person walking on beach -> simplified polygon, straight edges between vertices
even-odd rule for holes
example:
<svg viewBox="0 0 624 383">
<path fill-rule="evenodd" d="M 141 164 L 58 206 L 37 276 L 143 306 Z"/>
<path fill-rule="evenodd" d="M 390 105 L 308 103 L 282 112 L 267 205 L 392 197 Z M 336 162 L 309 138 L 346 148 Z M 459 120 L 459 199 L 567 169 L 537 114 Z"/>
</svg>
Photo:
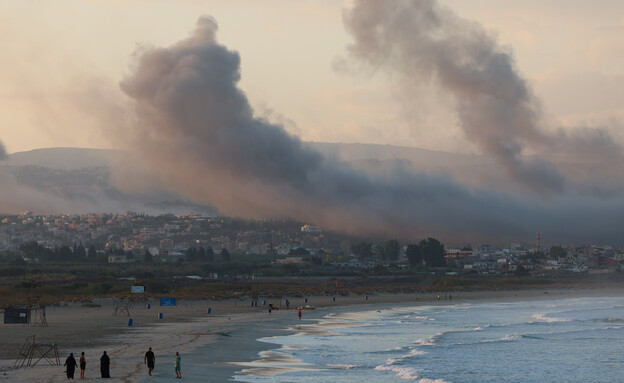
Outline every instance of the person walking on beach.
<svg viewBox="0 0 624 383">
<path fill-rule="evenodd" d="M 79 357 L 80 373 L 80 378 L 83 379 L 84 379 L 85 370 L 86 366 L 86 360 L 84 352 L 82 352 L 81 355 L 80 359 Z"/>
<path fill-rule="evenodd" d="M 104 351 L 102 356 L 100 359 L 100 363 L 101 377 L 104 378 L 110 378 L 110 369 L 109 371 L 110 365 L 110 359 L 106 351 Z"/>
<path fill-rule="evenodd" d="M 66 360 L 65 364 L 64 365 L 66 368 L 67 379 L 74 379 L 74 375 L 75 369 L 77 365 L 76 361 L 73 355 L 73 353 L 70 353 L 70 355 Z"/>
<path fill-rule="evenodd" d="M 148 374 L 149 376 L 153 375 L 151 373 L 154 368 L 155 364 L 155 355 L 153 352 L 151 347 L 149 347 L 149 349 L 146 353 L 144 359 L 144 363 L 147 364 L 148 368 Z"/>
<path fill-rule="evenodd" d="M 178 352 L 176 352 L 175 361 L 175 366 L 176 378 L 181 378 L 181 357 Z"/>
</svg>

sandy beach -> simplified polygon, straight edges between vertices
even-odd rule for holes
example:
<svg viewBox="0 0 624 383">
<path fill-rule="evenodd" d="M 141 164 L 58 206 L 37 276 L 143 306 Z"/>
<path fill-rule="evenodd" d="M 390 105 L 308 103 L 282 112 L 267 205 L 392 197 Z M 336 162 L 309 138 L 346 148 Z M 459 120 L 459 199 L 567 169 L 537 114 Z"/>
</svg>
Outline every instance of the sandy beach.
<svg viewBox="0 0 624 383">
<path fill-rule="evenodd" d="M 437 293 L 360 295 L 337 296 L 335 301 L 329 296 L 308 297 L 308 304 L 318 307 L 314 310 L 304 310 L 301 322 L 294 307 L 304 303 L 303 298 L 281 297 L 282 309 L 269 312 L 262 302 L 280 304 L 280 299 L 259 298 L 258 307 L 252 307 L 249 301 L 179 301 L 176 307 L 159 307 L 156 298 L 149 301 L 151 308 L 144 304 L 135 304 L 130 309 L 130 317 L 124 315 L 112 316 L 116 303 L 110 299 L 93 300 L 101 307 L 83 307 L 79 302 L 46 307 L 47 327 L 0 324 L 0 381 L 13 382 L 61 382 L 67 380 L 63 364 L 71 351 L 77 359 L 81 352 L 85 352 L 87 360 L 85 381 L 100 379 L 99 359 L 105 349 L 111 358 L 111 382 L 164 382 L 175 378 L 174 365 L 175 352 L 182 354 L 182 377 L 185 381 L 210 382 L 226 382 L 237 371 L 245 370 L 257 374 L 273 374 L 279 371 L 274 366 L 252 363 L 263 350 L 269 350 L 271 346 L 256 339 L 294 331 L 306 331 L 328 314 L 337 311 L 372 309 L 380 306 L 412 304 L 452 304 L 469 301 L 488 300 L 510 300 L 524 298 L 622 295 L 623 289 L 567 289 L 537 290 L 506 291 L 451 292 L 453 300 L 437 299 Z M 34 335 L 37 343 L 57 344 L 61 366 L 51 366 L 44 358 L 33 367 L 13 368 L 20 354 L 20 349 L 26 338 Z M 152 376 L 147 376 L 147 368 L 143 359 L 148 347 L 152 347 L 156 355 L 156 366 Z M 288 361 L 279 361 L 279 368 L 288 368 Z M 284 301 L 290 299 L 290 309 L 286 311 Z M 295 364 L 293 368 L 305 368 L 304 364 Z M 77 370 L 74 379 L 79 379 L 81 371 Z M 132 318 L 132 326 L 127 325 Z"/>
</svg>

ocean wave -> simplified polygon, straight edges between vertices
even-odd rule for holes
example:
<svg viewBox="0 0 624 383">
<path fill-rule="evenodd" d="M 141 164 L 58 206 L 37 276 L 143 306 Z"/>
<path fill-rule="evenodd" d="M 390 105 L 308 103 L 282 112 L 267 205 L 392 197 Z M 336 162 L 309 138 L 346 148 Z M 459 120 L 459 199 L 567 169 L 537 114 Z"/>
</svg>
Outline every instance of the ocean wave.
<svg viewBox="0 0 624 383">
<path fill-rule="evenodd" d="M 477 344 L 489 343 L 504 342 L 515 341 L 521 338 L 522 337 L 519 333 L 515 333 L 513 334 L 509 334 L 497 339 L 482 340 L 482 341 L 477 342 Z"/>
<path fill-rule="evenodd" d="M 452 383 L 443 379 L 435 379 L 423 378 L 419 380 L 418 383 Z"/>
<path fill-rule="evenodd" d="M 405 380 L 414 380 L 419 379 L 416 368 L 410 367 L 405 367 L 386 365 L 376 366 L 374 370 L 381 371 L 390 371 L 395 373 L 398 378 Z"/>
<path fill-rule="evenodd" d="M 414 342 L 416 345 L 421 346 L 435 346 L 435 340 L 432 336 L 431 338 L 423 339 L 419 339 Z"/>
<path fill-rule="evenodd" d="M 614 318 L 609 317 L 605 318 L 597 319 L 594 321 L 598 322 L 611 323 L 617 323 L 624 322 L 624 320 L 620 318 Z"/>
<path fill-rule="evenodd" d="M 403 356 L 405 359 L 405 357 L 409 357 L 423 355 L 427 354 L 427 352 L 417 349 L 412 349 L 409 353 Z"/>
<path fill-rule="evenodd" d="M 332 368 L 348 370 L 349 369 L 354 369 L 358 367 L 357 365 L 345 364 L 328 364 L 325 366 Z"/>
<path fill-rule="evenodd" d="M 527 339 L 542 340 L 545 338 L 535 335 L 525 334 L 521 336 L 522 338 Z"/>
<path fill-rule="evenodd" d="M 516 341 L 526 336 L 524 336 L 517 333 L 512 334 L 506 335 L 500 338 L 494 339 L 486 339 L 473 342 L 460 342 L 449 345 L 447 346 L 467 346 L 480 344 L 484 344 L 502 342 L 507 342 Z"/>
<path fill-rule="evenodd" d="M 560 318 L 554 318 L 546 316 L 546 314 L 540 314 L 533 314 L 531 317 L 535 319 L 538 322 L 544 322 L 548 323 L 559 322 L 567 322 L 571 321 L 570 319 Z M 528 322 L 531 323 L 535 323 L 533 322 Z"/>
</svg>

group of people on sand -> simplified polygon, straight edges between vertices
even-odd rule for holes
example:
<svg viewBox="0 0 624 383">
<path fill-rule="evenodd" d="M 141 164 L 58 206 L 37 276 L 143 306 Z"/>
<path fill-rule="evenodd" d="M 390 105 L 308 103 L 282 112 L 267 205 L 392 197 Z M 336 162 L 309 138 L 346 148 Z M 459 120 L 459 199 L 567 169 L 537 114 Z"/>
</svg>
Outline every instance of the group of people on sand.
<svg viewBox="0 0 624 383">
<path fill-rule="evenodd" d="M 78 363 L 71 352 L 70 355 L 66 360 L 64 365 L 66 368 L 67 379 L 74 379 L 74 375 L 76 367 L 80 366 L 80 378 L 84 379 L 85 375 L 86 363 L 86 359 L 85 354 L 86 353 L 82 352 Z M 104 351 L 102 356 L 100 359 L 100 369 L 102 378 L 110 378 L 110 357 L 108 356 L 106 351 Z"/>
<path fill-rule="evenodd" d="M 67 379 L 74 379 L 74 375 L 76 367 L 80 366 L 80 379 L 85 379 L 86 360 L 85 353 L 82 351 L 78 363 L 71 352 L 70 355 L 66 360 L 64 365 L 66 368 Z M 108 356 L 105 350 L 100 360 L 100 370 L 102 378 L 110 378 L 110 357 Z M 148 374 L 150 377 L 155 366 L 155 355 L 150 346 L 144 357 L 144 364 L 146 364 L 148 368 Z M 175 368 L 176 378 L 181 378 L 181 355 L 177 352 L 175 354 Z"/>
</svg>

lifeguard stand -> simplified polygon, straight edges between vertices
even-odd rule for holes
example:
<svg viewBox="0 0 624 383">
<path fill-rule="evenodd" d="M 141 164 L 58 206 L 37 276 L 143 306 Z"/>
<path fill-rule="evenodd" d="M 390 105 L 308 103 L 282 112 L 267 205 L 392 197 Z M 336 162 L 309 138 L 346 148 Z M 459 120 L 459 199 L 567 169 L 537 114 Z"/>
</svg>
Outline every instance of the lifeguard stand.
<svg viewBox="0 0 624 383">
<path fill-rule="evenodd" d="M 124 298 L 121 298 L 119 304 L 116 304 L 113 311 L 112 316 L 114 317 L 124 315 L 128 317 L 130 317 L 130 299 L 125 300 Z"/>
<path fill-rule="evenodd" d="M 33 297 L 28 297 L 28 306 L 31 312 L 30 316 L 31 320 L 31 326 L 39 326 L 44 327 L 48 326 L 46 314 L 44 305 L 41 305 L 39 296 L 35 296 Z"/>
<path fill-rule="evenodd" d="M 29 367 L 34 366 L 40 361 L 44 359 L 52 366 L 60 366 L 59 352 L 56 343 L 36 343 L 34 334 L 31 336 L 27 337 L 25 342 L 21 347 L 19 356 L 14 363 L 14 367 L 18 368 L 25 366 Z"/>
</svg>

